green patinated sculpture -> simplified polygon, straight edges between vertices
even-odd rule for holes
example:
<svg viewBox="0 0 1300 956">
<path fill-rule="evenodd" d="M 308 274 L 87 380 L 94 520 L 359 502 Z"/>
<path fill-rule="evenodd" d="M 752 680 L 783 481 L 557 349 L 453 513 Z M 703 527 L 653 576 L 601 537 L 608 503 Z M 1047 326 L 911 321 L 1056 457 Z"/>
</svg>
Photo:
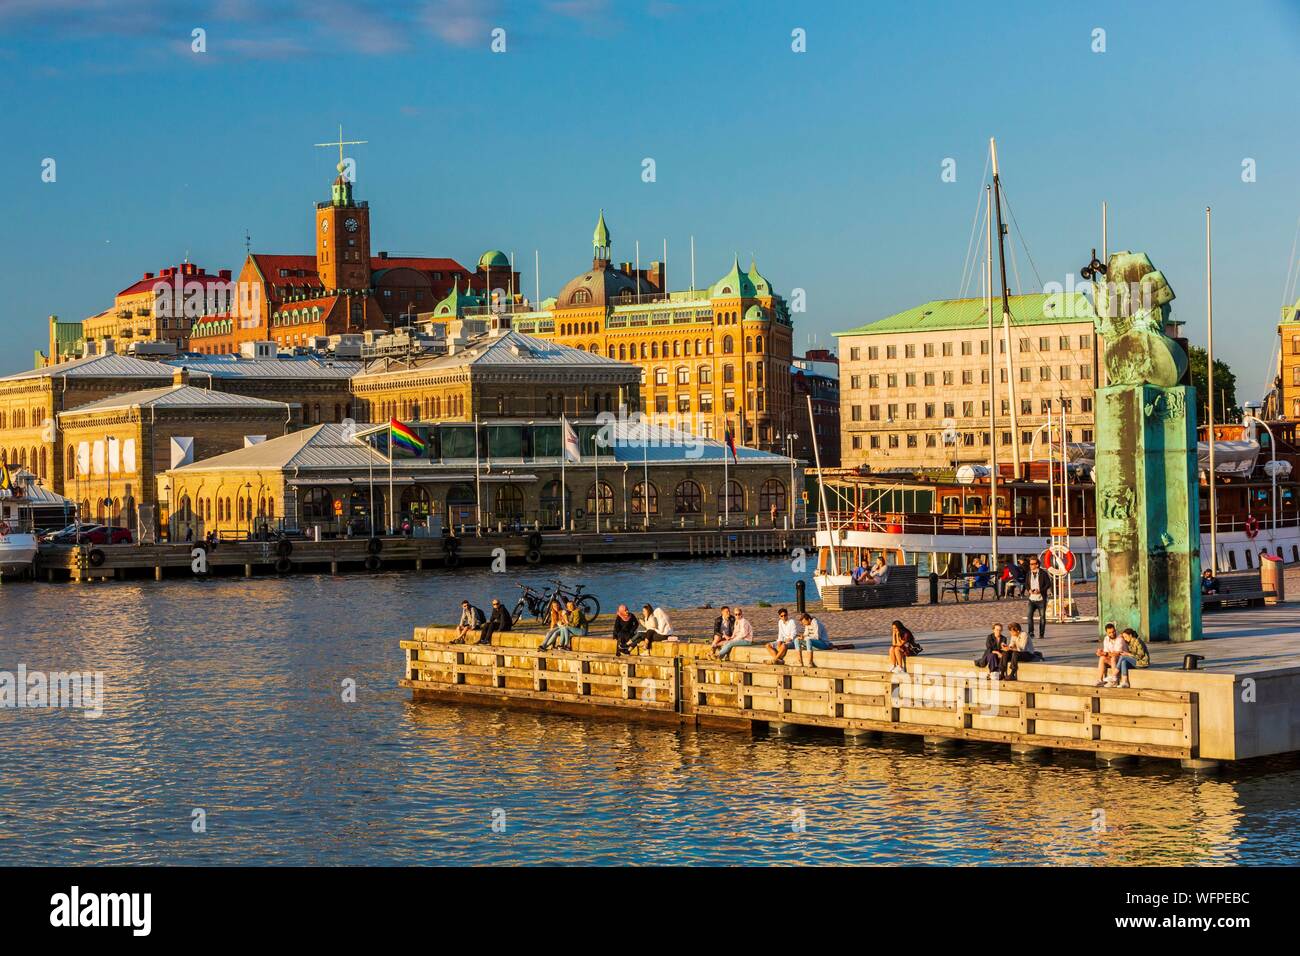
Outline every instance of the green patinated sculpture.
<svg viewBox="0 0 1300 956">
<path fill-rule="evenodd" d="M 1100 621 L 1136 629 L 1147 640 L 1192 641 L 1201 637 L 1200 549 L 1195 389 L 1181 384 L 1188 358 L 1180 345 L 1164 333 L 1174 292 L 1144 253 L 1121 252 L 1111 256 L 1104 270 L 1097 262 L 1083 273 L 1094 281 L 1097 330 L 1103 341 L 1107 386 L 1097 392 L 1095 469 L 1098 543 L 1098 596 Z"/>
</svg>

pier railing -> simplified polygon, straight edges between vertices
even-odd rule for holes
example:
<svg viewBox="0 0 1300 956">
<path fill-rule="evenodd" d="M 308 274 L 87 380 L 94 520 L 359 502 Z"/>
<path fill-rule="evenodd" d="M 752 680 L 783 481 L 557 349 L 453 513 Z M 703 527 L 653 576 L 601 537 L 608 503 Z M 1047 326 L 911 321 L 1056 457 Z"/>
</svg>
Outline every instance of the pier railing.
<svg viewBox="0 0 1300 956">
<path fill-rule="evenodd" d="M 829 523 L 832 529 L 902 534 L 989 536 L 989 515 L 970 514 L 898 513 L 871 513 L 847 511 L 828 511 Z M 1046 539 L 1050 537 L 1054 526 L 1048 519 L 1040 517 L 1017 516 L 998 520 L 999 535 L 1036 537 Z M 1087 521 L 1076 521 L 1070 523 L 1069 532 L 1071 537 L 1093 537 L 1096 533 L 1095 523 Z"/>
<path fill-rule="evenodd" d="M 1078 668 L 1080 682 L 1030 679 L 1000 682 L 960 661 L 913 661 L 914 673 L 891 674 L 886 656 L 865 653 L 819 652 L 817 667 L 767 663 L 764 650 L 739 648 L 732 653 L 749 660 L 720 661 L 705 657 L 707 643 L 656 644 L 656 656 L 620 656 L 590 649 L 612 647 L 611 639 L 578 637 L 575 651 L 538 650 L 539 636 L 523 631 L 500 635 L 508 644 L 483 646 L 448 643 L 454 632 L 446 628 L 420 628 L 412 641 L 403 641 L 403 686 L 436 699 L 467 699 L 545 708 L 561 712 L 621 711 L 684 722 L 836 728 L 848 733 L 887 732 L 988 742 L 1177 759 L 1199 756 L 1198 694 L 1188 690 L 1095 687 L 1086 682 L 1091 669 Z M 1030 678 L 1037 666 L 1026 664 L 1021 669 Z"/>
</svg>

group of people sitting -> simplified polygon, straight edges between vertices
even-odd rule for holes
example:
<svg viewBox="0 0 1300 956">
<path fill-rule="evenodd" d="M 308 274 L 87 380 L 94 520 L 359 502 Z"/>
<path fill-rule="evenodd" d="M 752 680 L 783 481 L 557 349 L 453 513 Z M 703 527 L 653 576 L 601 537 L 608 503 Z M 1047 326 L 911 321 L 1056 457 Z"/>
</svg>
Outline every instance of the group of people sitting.
<svg viewBox="0 0 1300 956">
<path fill-rule="evenodd" d="M 460 617 L 457 626 L 457 635 L 450 643 L 458 643 L 468 640 L 472 632 L 477 631 L 479 635 L 476 644 L 492 644 L 492 634 L 511 630 L 512 620 L 509 612 L 499 600 L 494 598 L 491 603 L 491 614 L 487 615 L 479 608 L 467 600 L 462 600 Z"/>
<path fill-rule="evenodd" d="M 655 642 L 661 640 L 674 643 L 678 640 L 665 609 L 661 607 L 656 608 L 649 604 L 644 604 L 639 618 L 630 611 L 626 604 L 620 604 L 614 616 L 612 635 L 616 644 L 615 655 L 632 654 L 644 640 L 646 655 L 651 653 Z"/>
<path fill-rule="evenodd" d="M 1018 676 L 1018 663 L 1043 660 L 1043 655 L 1033 649 L 1033 636 L 1025 632 L 1017 621 L 1009 625 L 1005 634 L 1002 623 L 993 623 L 991 632 L 987 635 L 984 653 L 973 661 L 976 667 L 985 668 L 993 680 L 1016 680 Z"/>
<path fill-rule="evenodd" d="M 882 554 L 875 561 L 869 570 L 862 562 L 851 572 L 851 578 L 854 584 L 861 585 L 874 585 L 883 584 L 888 577 L 889 567 Z"/>
<path fill-rule="evenodd" d="M 792 648 L 796 651 L 800 665 L 804 663 L 804 650 L 809 654 L 809 665 L 813 663 L 814 650 L 829 650 L 833 648 L 825 624 L 807 613 L 800 614 L 797 621 L 784 607 L 777 611 L 776 624 L 776 639 L 766 645 L 771 663 L 783 663 L 788 652 Z M 734 648 L 740 646 L 753 646 L 763 643 L 756 635 L 752 623 L 745 615 L 743 608 L 723 605 L 715 621 L 710 654 L 715 660 L 726 660 Z"/>
</svg>

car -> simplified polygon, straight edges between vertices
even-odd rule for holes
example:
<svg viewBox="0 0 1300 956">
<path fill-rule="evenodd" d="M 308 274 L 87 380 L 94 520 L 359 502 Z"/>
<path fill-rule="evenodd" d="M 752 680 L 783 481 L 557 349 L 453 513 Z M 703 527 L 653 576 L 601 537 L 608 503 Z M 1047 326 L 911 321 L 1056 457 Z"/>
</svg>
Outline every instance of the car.
<svg viewBox="0 0 1300 956">
<path fill-rule="evenodd" d="M 129 528 L 111 527 L 100 524 L 83 523 L 79 525 L 72 525 L 59 531 L 48 539 L 51 544 L 93 544 L 97 545 L 112 544 L 133 544 L 133 535 Z"/>
</svg>

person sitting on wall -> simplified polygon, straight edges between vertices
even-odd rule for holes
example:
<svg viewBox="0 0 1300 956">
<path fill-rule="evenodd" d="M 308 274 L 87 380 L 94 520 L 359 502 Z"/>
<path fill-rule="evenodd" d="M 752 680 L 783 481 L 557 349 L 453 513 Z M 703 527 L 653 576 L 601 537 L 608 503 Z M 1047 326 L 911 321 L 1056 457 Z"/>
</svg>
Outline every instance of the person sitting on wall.
<svg viewBox="0 0 1300 956">
<path fill-rule="evenodd" d="M 711 648 L 712 653 L 716 654 L 718 649 L 731 638 L 735 619 L 727 605 L 723 605 L 720 609 L 720 615 L 715 619 L 713 636 Z"/>
<path fill-rule="evenodd" d="M 1004 640 L 1001 647 L 1003 661 L 1002 678 L 1015 681 L 1018 677 L 1018 664 L 1022 662 L 1041 660 L 1043 656 L 1033 649 L 1033 638 L 1023 631 L 1019 623 L 1013 622 L 1009 627 L 1008 637 Z"/>
<path fill-rule="evenodd" d="M 889 571 L 889 566 L 882 553 L 873 564 L 869 572 L 870 578 L 870 583 L 877 584 L 882 584 L 886 581 Z"/>
<path fill-rule="evenodd" d="M 465 640 L 471 630 L 478 630 L 483 627 L 485 620 L 484 612 L 466 600 L 461 601 L 461 613 L 457 629 L 457 635 L 451 643 L 458 643 Z"/>
<path fill-rule="evenodd" d="M 1121 634 L 1124 645 L 1124 651 L 1119 658 L 1117 667 L 1119 676 L 1118 687 L 1125 688 L 1130 686 L 1128 672 L 1133 668 L 1146 668 L 1150 666 L 1150 658 L 1148 648 L 1133 628 L 1126 628 Z"/>
<path fill-rule="evenodd" d="M 714 653 L 715 658 L 719 660 L 725 660 L 734 647 L 744 645 L 752 645 L 754 641 L 754 633 L 752 625 L 748 619 L 744 617 L 743 609 L 738 607 L 734 612 L 734 621 L 731 639 L 722 644 Z"/>
<path fill-rule="evenodd" d="M 1208 568 L 1203 571 L 1201 582 L 1201 594 L 1215 594 L 1219 593 L 1219 583 L 1212 570 Z"/>
<path fill-rule="evenodd" d="M 912 632 L 899 620 L 894 620 L 891 625 L 891 644 L 889 657 L 891 666 L 890 673 L 906 673 L 906 664 L 907 658 L 920 653 L 921 649 Z"/>
<path fill-rule="evenodd" d="M 556 645 L 565 631 L 567 626 L 566 616 L 563 607 L 558 599 L 554 598 L 550 602 L 547 613 L 548 630 L 539 649 L 545 651 Z"/>
<path fill-rule="evenodd" d="M 491 604 L 491 611 L 486 622 L 482 626 L 479 639 L 477 643 L 483 645 L 490 645 L 494 634 L 509 631 L 512 625 L 512 621 L 509 613 L 499 599 L 493 598 Z"/>
<path fill-rule="evenodd" d="M 995 679 L 1000 678 L 1003 665 L 1003 627 L 1001 623 L 993 623 L 991 632 L 987 636 L 983 654 L 972 662 L 975 666 L 986 670 Z"/>
<path fill-rule="evenodd" d="M 854 584 L 861 585 L 872 583 L 871 576 L 866 566 L 860 561 L 857 566 L 851 571 L 851 579 Z"/>
<path fill-rule="evenodd" d="M 634 640 L 638 627 L 638 621 L 629 611 L 626 604 L 620 604 L 614 617 L 612 635 L 616 643 L 615 656 L 630 653 L 630 644 Z"/>
<path fill-rule="evenodd" d="M 796 639 L 798 634 L 797 624 L 784 607 L 777 611 L 777 639 L 766 646 L 774 663 L 782 660 L 786 652 Z"/>
<path fill-rule="evenodd" d="M 586 636 L 588 632 L 589 622 L 584 610 L 574 602 L 570 600 L 566 605 L 564 612 L 564 621 L 557 642 L 557 646 L 566 650 L 571 650 L 573 636 Z"/>
<path fill-rule="evenodd" d="M 1113 672 L 1117 670 L 1119 659 L 1125 651 L 1125 644 L 1114 623 L 1106 623 L 1101 645 L 1096 652 L 1098 659 L 1098 679 L 1095 686 L 1100 687 L 1104 686 L 1108 687 L 1115 686 L 1116 678 L 1113 673 L 1108 675 L 1108 670 Z"/>
<path fill-rule="evenodd" d="M 628 646 L 629 651 L 635 649 L 643 638 L 646 642 L 646 653 L 652 653 L 653 645 L 656 640 L 675 640 L 672 627 L 667 615 L 663 608 L 654 608 L 649 604 L 644 604 L 643 609 L 643 615 L 640 621 L 641 633 L 635 635 L 631 640 Z"/>
</svg>

